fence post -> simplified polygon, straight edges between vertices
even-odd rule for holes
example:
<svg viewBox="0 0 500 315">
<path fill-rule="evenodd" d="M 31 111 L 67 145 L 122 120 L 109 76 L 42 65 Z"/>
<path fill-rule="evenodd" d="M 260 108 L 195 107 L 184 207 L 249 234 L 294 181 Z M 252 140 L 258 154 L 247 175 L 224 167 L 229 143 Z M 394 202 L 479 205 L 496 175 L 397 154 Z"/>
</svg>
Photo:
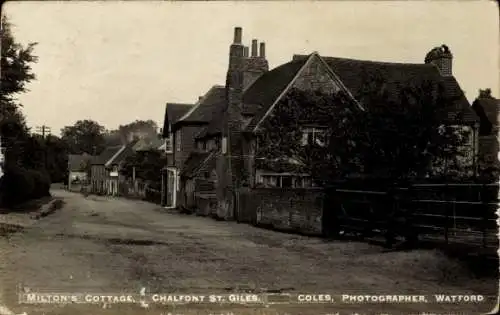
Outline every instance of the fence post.
<svg viewBox="0 0 500 315">
<path fill-rule="evenodd" d="M 395 237 L 395 230 L 394 232 L 396 222 L 395 221 L 395 216 L 397 215 L 396 210 L 396 208 L 393 187 L 390 186 L 386 191 L 386 196 L 388 204 L 390 207 L 390 213 L 385 215 L 385 224 L 387 229 L 386 232 L 386 247 L 390 248 L 394 245 Z"/>
<path fill-rule="evenodd" d="M 452 203 L 449 202 L 446 197 L 447 194 L 445 193 L 441 194 L 445 196 L 444 200 L 445 204 L 445 222 L 444 226 L 445 234 L 445 241 L 448 246 L 449 240 L 448 236 L 449 230 L 449 216 L 450 208 Z M 448 185 L 446 182 L 445 187 L 445 192 L 448 192 Z"/>
<path fill-rule="evenodd" d="M 487 247 L 486 241 L 487 233 L 487 222 L 488 206 L 489 208 L 488 202 L 488 198 L 486 198 L 486 186 L 487 185 L 483 184 L 480 191 L 480 200 L 482 203 L 482 207 L 481 205 L 482 211 L 481 210 L 482 216 L 482 242 L 483 248 Z"/>
</svg>

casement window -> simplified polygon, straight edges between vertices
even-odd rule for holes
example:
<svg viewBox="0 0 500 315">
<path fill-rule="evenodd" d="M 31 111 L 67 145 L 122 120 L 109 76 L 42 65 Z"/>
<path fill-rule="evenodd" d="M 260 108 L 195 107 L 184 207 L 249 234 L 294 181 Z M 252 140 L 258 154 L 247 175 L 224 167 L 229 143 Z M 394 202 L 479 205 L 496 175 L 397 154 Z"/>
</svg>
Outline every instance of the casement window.
<svg viewBox="0 0 500 315">
<path fill-rule="evenodd" d="M 170 137 L 165 138 L 165 152 L 168 153 L 172 153 L 173 151 L 173 135 L 172 133 L 168 136 Z"/>
<path fill-rule="evenodd" d="M 302 129 L 302 145 L 310 145 L 314 144 L 322 146 L 326 146 L 326 128 L 319 128 L 315 127 L 317 128 L 306 128 Z"/>
<path fill-rule="evenodd" d="M 175 133 L 175 134 L 176 140 L 175 138 L 176 151 L 180 152 L 181 150 L 181 130 L 177 130 Z"/>
<path fill-rule="evenodd" d="M 282 175 L 263 175 L 258 179 L 258 183 L 264 187 L 271 188 L 308 188 L 315 187 L 314 183 L 309 176 Z"/>
</svg>

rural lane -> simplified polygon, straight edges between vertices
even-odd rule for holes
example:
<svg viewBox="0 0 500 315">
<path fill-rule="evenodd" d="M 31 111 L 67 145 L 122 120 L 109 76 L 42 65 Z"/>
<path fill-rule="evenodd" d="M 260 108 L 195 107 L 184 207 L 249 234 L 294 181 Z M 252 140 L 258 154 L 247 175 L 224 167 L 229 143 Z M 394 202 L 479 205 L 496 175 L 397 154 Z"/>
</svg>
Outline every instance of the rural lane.
<svg viewBox="0 0 500 315">
<path fill-rule="evenodd" d="M 279 233 L 233 222 L 216 221 L 208 218 L 170 213 L 158 206 L 149 203 L 124 199 L 82 195 L 54 189 L 53 194 L 66 200 L 63 208 L 16 233 L 0 237 L 0 303 L 17 313 L 40 314 L 157 314 L 168 311 L 166 307 L 144 309 L 134 305 L 119 305 L 106 309 L 91 305 L 72 305 L 66 306 L 18 304 L 16 292 L 19 284 L 34 291 L 57 292 L 82 292 L 103 293 L 117 292 L 138 293 L 142 287 L 149 292 L 212 294 L 255 289 L 282 290 L 288 292 L 351 294 L 431 294 L 436 293 L 497 295 L 498 279 L 475 279 L 459 264 L 434 251 L 392 252 L 384 253 L 380 247 L 358 242 L 327 242 L 318 238 Z M 280 306 L 279 310 L 292 314 L 325 314 L 345 310 L 357 310 L 360 314 L 381 311 L 407 313 L 457 311 L 472 313 L 491 310 L 492 305 L 471 305 L 390 304 L 384 305 L 289 306 Z M 264 314 L 261 309 L 227 306 L 219 309 L 231 310 L 236 314 Z M 178 314 L 190 314 L 186 308 L 176 308 Z M 199 306 L 191 311 L 203 311 Z"/>
</svg>

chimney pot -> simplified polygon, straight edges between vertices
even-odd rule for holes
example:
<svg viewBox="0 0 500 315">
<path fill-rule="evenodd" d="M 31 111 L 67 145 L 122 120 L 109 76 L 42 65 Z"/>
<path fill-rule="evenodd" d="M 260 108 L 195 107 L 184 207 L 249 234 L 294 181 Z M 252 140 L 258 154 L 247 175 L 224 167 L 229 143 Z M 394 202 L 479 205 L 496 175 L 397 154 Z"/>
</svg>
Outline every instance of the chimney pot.
<svg viewBox="0 0 500 315">
<path fill-rule="evenodd" d="M 260 52 L 259 56 L 263 58 L 267 57 L 266 56 L 265 53 L 265 44 L 266 43 L 262 42 L 260 44 L 260 49 L 259 54 Z"/>
<path fill-rule="evenodd" d="M 245 46 L 244 49 L 244 57 L 249 57 L 249 47 Z"/>
<path fill-rule="evenodd" d="M 258 43 L 257 39 L 253 39 L 252 41 L 251 54 L 252 57 L 257 57 L 257 47 Z"/>
<path fill-rule="evenodd" d="M 242 28 L 240 27 L 235 27 L 234 32 L 234 38 L 233 43 L 236 44 L 241 44 L 242 40 Z"/>
</svg>

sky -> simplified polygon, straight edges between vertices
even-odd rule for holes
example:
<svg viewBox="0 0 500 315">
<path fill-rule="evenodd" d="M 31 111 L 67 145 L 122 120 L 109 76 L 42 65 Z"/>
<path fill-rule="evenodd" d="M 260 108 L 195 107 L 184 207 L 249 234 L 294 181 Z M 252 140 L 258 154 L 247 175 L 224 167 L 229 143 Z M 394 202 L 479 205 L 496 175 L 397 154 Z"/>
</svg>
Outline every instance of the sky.
<svg viewBox="0 0 500 315">
<path fill-rule="evenodd" d="M 61 128 L 82 119 L 93 119 L 110 130 L 138 119 L 151 119 L 162 125 L 166 102 L 193 103 L 214 84 L 224 84 L 229 59 L 228 54 L 235 26 L 243 27 L 243 42 L 249 46 L 253 38 L 266 42 L 266 53 L 271 69 L 291 60 L 293 54 L 308 54 L 317 50 L 321 55 L 393 62 L 421 63 L 429 50 L 442 44 L 448 45 L 454 56 L 453 72 L 470 102 L 476 97 L 479 89 L 491 88 L 495 97 L 500 95 L 499 72 L 499 32 L 498 9 L 495 1 L 471 1 L 244 1 L 239 2 L 223 1 L 183 2 L 136 1 L 6 2 L 2 10 L 13 25 L 13 34 L 18 42 L 25 45 L 31 42 L 39 42 L 34 51 L 40 60 L 32 67 L 38 79 L 28 85 L 29 92 L 19 96 L 29 127 L 48 125 L 54 134 L 58 134 Z"/>
</svg>

